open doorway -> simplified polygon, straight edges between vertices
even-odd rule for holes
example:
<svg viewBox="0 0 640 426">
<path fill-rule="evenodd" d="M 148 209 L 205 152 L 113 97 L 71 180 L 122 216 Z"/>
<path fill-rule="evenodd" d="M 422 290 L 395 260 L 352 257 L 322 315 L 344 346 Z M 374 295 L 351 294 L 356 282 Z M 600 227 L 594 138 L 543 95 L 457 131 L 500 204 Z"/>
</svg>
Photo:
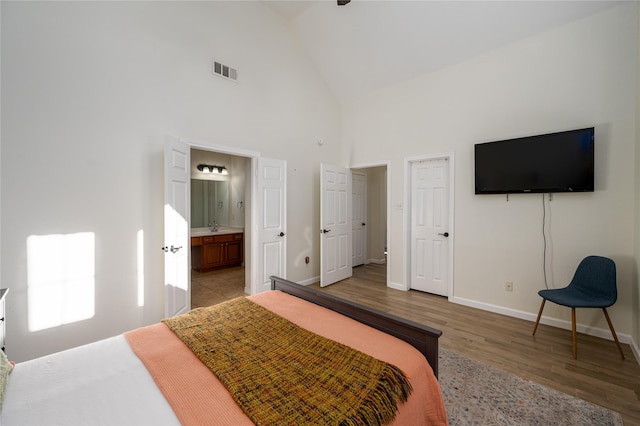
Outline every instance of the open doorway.
<svg viewBox="0 0 640 426">
<path fill-rule="evenodd" d="M 354 269 L 353 274 L 357 275 L 357 268 L 377 270 L 378 279 L 383 278 L 379 275 L 384 273 L 384 279 L 389 286 L 388 233 L 389 206 L 388 197 L 388 176 L 386 163 L 355 166 L 351 166 L 352 176 L 352 197 L 353 201 L 352 210 L 352 265 Z"/>
<path fill-rule="evenodd" d="M 320 168 L 321 180 L 320 184 L 321 262 L 320 288 L 350 278 L 354 273 L 354 266 L 374 264 L 385 265 L 385 281 L 389 287 L 389 257 L 391 253 L 388 249 L 389 233 L 389 188 L 388 162 L 380 162 L 346 167 L 323 163 Z"/>
<path fill-rule="evenodd" d="M 245 265 L 245 251 L 249 249 L 246 242 L 245 225 L 248 221 L 250 204 L 246 202 L 251 196 L 250 176 L 251 158 L 191 147 L 190 219 L 191 241 L 190 265 L 191 283 L 191 308 L 208 306 L 250 293 L 247 283 Z"/>
<path fill-rule="evenodd" d="M 197 244 L 203 245 L 211 243 L 212 250 L 203 250 L 208 265 L 217 259 L 238 260 L 240 265 L 244 262 L 244 294 L 254 294 L 268 290 L 271 284 L 269 277 L 273 275 L 286 278 L 286 188 L 287 184 L 286 161 L 261 157 L 259 153 L 246 150 L 207 145 L 197 141 L 167 135 L 165 139 L 164 156 L 165 163 L 164 184 L 165 200 L 164 213 L 164 233 L 165 243 L 162 248 L 165 253 L 164 261 L 165 317 L 171 317 L 188 311 L 191 306 L 191 247 Z M 202 226 L 200 234 L 191 229 L 191 210 L 190 177 L 192 170 L 191 149 L 196 149 L 244 158 L 246 162 L 244 192 L 244 200 L 234 200 L 234 206 L 240 210 L 244 209 L 244 231 L 237 239 L 235 235 L 231 241 L 222 241 L 232 247 L 222 250 L 214 245 L 220 241 L 204 239 L 218 233 Z M 215 169 L 221 173 L 222 166 L 206 164 L 207 168 Z M 198 168 L 199 164 L 194 162 L 193 171 L 205 171 Z"/>
</svg>

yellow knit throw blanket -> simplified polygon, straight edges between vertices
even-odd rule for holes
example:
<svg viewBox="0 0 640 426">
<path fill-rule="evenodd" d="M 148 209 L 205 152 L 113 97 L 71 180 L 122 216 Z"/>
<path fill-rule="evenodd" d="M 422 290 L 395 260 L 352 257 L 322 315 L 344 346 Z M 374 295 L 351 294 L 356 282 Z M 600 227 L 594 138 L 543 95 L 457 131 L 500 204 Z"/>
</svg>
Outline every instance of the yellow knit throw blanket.
<svg viewBox="0 0 640 426">
<path fill-rule="evenodd" d="M 406 401 L 412 389 L 403 372 L 396 367 L 346 346 L 308 331 L 245 298 L 239 298 L 212 307 L 196 309 L 186 314 L 163 321 L 198 357 L 222 382 L 248 417 L 257 425 L 381 425 L 391 422 L 396 415 L 398 403 Z"/>
</svg>

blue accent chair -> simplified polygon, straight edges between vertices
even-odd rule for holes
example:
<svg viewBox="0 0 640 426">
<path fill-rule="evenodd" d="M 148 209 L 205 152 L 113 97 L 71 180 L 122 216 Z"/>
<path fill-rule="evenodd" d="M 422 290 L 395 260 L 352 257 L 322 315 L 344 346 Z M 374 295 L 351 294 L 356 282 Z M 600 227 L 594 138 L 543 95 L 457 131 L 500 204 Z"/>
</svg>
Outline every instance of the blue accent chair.
<svg viewBox="0 0 640 426">
<path fill-rule="evenodd" d="M 542 301 L 533 332 L 534 336 L 547 300 L 560 305 L 571 307 L 572 313 L 573 358 L 577 360 L 576 316 L 575 308 L 598 308 L 602 309 L 619 351 L 624 360 L 624 355 L 606 308 L 611 306 L 617 301 L 616 268 L 614 261 L 608 258 L 599 256 L 588 256 L 581 261 L 570 284 L 566 288 L 541 290 L 537 293 L 542 297 Z"/>
</svg>

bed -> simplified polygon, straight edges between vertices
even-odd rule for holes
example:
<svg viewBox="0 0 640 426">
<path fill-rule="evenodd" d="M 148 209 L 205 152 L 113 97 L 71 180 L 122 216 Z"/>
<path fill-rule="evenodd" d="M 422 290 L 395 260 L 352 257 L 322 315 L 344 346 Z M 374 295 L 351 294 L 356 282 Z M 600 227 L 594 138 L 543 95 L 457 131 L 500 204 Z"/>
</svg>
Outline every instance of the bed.
<svg viewBox="0 0 640 426">
<path fill-rule="evenodd" d="M 227 425 L 275 424 L 279 421 L 256 421 L 239 406 L 239 402 L 196 354 L 170 329 L 171 323 L 162 322 L 87 345 L 17 364 L 9 376 L 0 417 L 1 425 L 92 424 L 141 425 L 214 424 Z M 446 413 L 437 380 L 439 331 L 338 298 L 273 276 L 271 291 L 248 297 L 249 303 L 313 335 L 362 352 L 383 363 L 395 366 L 405 374 L 413 391 L 404 402 L 399 403 L 392 425 L 446 425 Z M 233 374 L 252 368 L 231 368 Z M 312 386 L 311 396 L 322 395 Z M 254 389 L 245 394 L 256 394 Z"/>
</svg>

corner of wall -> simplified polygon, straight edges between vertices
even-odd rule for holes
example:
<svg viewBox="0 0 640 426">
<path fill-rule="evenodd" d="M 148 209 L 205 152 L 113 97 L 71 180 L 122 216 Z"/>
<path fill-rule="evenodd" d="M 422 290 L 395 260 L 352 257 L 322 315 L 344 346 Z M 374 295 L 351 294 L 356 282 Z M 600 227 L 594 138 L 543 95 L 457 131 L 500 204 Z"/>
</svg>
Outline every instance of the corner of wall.
<svg viewBox="0 0 640 426">
<path fill-rule="evenodd" d="M 0 177 L 1 175 L 1 170 L 2 158 L 1 154 L 2 148 L 2 123 L 1 116 L 2 118 L 1 107 L 1 101 L 0 103 Z M 1 216 L 2 208 L 2 202 L 1 189 L 0 192 L 0 242 L 1 240 L 1 228 L 2 220 Z M 1 251 L 0 252 L 0 287 L 1 285 L 2 260 Z M 2 14 L 2 3 L 0 0 L 0 26 L 1 28 Z M 2 67 L 1 54 L 0 56 L 0 82 L 1 80 L 1 71 Z M 1 44 L 1 31 L 0 33 L 0 46 Z M 2 99 L 1 92 L 0 88 L 0 99 Z"/>
<path fill-rule="evenodd" d="M 631 345 L 637 360 L 640 364 L 640 349 L 637 347 L 640 342 L 640 284 L 639 280 L 640 274 L 640 196 L 637 195 L 640 188 L 640 119 L 637 118 L 640 111 L 640 8 L 636 2 L 636 52 L 636 101 L 635 106 L 636 112 L 634 116 L 636 117 L 635 128 L 635 192 L 636 196 L 635 203 L 635 215 L 636 219 L 634 244 L 635 260 L 635 275 L 633 278 L 635 296 L 633 301 L 632 314 L 632 334 L 633 344 Z"/>
</svg>

